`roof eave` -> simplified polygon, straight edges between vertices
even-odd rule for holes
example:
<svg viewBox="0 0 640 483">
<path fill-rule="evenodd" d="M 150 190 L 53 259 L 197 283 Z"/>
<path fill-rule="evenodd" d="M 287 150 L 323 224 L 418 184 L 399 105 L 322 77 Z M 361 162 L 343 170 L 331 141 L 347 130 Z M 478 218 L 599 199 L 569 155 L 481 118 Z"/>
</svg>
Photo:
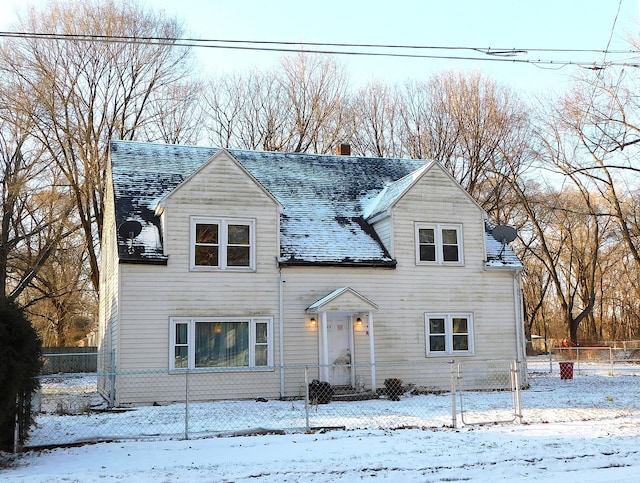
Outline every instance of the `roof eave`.
<svg viewBox="0 0 640 483">
<path fill-rule="evenodd" d="M 491 270 L 506 270 L 520 272 L 524 270 L 524 266 L 520 264 L 503 263 L 500 265 L 495 262 L 497 261 L 489 261 L 485 263 L 485 268 Z"/>
<path fill-rule="evenodd" d="M 384 268 L 395 269 L 397 265 L 397 260 L 391 260 L 387 261 L 379 260 L 351 261 L 319 261 L 293 260 L 286 259 L 288 260 L 279 260 L 279 267 L 302 267 L 306 266 L 311 267 L 337 267 L 346 268 L 344 267 L 353 268 Z"/>
<path fill-rule="evenodd" d="M 162 265 L 166 266 L 168 263 L 168 257 L 162 258 L 119 258 L 119 264 L 136 264 L 157 265 Z"/>
</svg>

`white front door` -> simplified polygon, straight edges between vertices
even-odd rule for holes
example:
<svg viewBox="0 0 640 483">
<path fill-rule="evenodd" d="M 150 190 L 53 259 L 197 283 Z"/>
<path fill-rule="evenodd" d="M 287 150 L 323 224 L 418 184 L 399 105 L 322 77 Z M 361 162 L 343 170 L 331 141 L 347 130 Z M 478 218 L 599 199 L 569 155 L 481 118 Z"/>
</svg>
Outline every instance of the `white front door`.
<svg viewBox="0 0 640 483">
<path fill-rule="evenodd" d="M 327 348 L 329 369 L 328 372 L 328 381 L 331 385 L 344 386 L 351 385 L 351 371 L 352 355 L 350 350 L 351 332 L 351 317 L 344 315 L 327 313 Z"/>
</svg>

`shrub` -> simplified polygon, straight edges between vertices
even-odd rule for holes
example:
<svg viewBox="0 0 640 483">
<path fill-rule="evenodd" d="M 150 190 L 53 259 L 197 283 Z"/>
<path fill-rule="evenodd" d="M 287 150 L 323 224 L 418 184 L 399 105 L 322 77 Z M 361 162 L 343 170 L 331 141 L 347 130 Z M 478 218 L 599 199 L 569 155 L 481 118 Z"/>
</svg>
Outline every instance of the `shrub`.
<svg viewBox="0 0 640 483">
<path fill-rule="evenodd" d="M 32 421 L 31 406 L 31 399 L 33 392 L 37 389 L 39 384 L 36 378 L 39 374 L 41 366 L 41 343 L 36 333 L 24 312 L 18 305 L 4 298 L 0 298 L 0 389 L 0 450 L 12 451 L 15 445 L 15 425 L 17 416 L 19 430 L 17 444 L 22 445 L 26 439 Z"/>
</svg>

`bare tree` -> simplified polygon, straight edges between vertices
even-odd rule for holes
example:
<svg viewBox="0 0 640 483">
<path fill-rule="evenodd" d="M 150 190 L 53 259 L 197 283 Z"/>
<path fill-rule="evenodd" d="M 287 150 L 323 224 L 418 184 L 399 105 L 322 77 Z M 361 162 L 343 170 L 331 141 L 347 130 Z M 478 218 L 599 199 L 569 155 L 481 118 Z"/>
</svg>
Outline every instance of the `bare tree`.
<svg viewBox="0 0 640 483">
<path fill-rule="evenodd" d="M 208 124 L 209 137 L 216 144 L 226 147 L 277 151 L 326 153 L 332 151 L 339 142 L 348 141 L 352 134 L 353 123 L 348 115 L 347 79 L 343 67 L 332 58 L 300 54 L 295 56 L 283 57 L 280 70 L 261 72 L 252 71 L 241 75 L 227 75 L 212 79 L 205 95 L 208 116 L 212 120 Z"/>
<path fill-rule="evenodd" d="M 150 141 L 159 141 L 169 144 L 196 144 L 201 139 L 204 129 L 205 117 L 202 102 L 204 87 L 200 81 L 183 81 L 166 85 L 154 92 L 149 107 L 149 119 L 143 126 L 144 138 Z"/>
<path fill-rule="evenodd" d="M 354 133 L 352 139 L 352 144 L 355 151 L 362 155 L 368 155 L 380 157 L 398 157 L 403 155 L 400 139 L 399 99 L 396 90 L 380 83 L 371 83 L 363 88 L 356 94 L 353 102 L 354 120 Z"/>
<path fill-rule="evenodd" d="M 17 117 L 13 109 L 3 103 L 0 110 L 0 298 L 16 300 L 21 296 L 53 254 L 58 243 L 78 228 L 71 220 L 74 206 L 65 195 L 65 190 L 55 170 L 44 161 L 42 147 L 33 141 L 28 134 L 31 127 L 25 119 Z"/>
<path fill-rule="evenodd" d="M 289 127 L 292 133 L 288 151 L 299 152 L 330 152 L 341 138 L 341 110 L 346 98 L 347 80 L 344 69 L 334 58 L 299 54 L 297 55 L 284 57 L 282 61 L 283 71 L 281 82 L 286 92 L 288 103 L 292 106 L 293 122 Z"/>
<path fill-rule="evenodd" d="M 609 212 L 617 221 L 622 239 L 636 265 L 640 270 L 640 220 L 637 215 L 640 211 L 640 202 L 634 194 L 637 190 L 637 181 L 640 174 L 637 159 L 640 148 L 640 103 L 637 98 L 637 79 L 626 74 L 614 73 L 608 76 L 603 73 L 595 77 L 584 77 L 565 98 L 559 109 L 554 112 L 556 121 L 566 133 L 578 139 L 582 149 L 580 154 L 566 164 L 565 171 L 589 179 L 609 203 Z"/>
<path fill-rule="evenodd" d="M 88 265 L 82 259 L 87 256 L 80 231 L 58 243 L 54 253 L 41 268 L 25 293 L 25 308 L 44 345 L 48 347 L 59 346 L 71 346 L 88 334 L 95 326 L 97 307 L 96 295 L 92 288 L 90 278 L 87 272 Z"/>
<path fill-rule="evenodd" d="M 25 32 L 45 32 L 61 36 L 44 39 L 26 37 L 8 40 L 2 50 L 0 73 L 12 83 L 13 105 L 19 105 L 22 99 L 34 99 L 38 106 L 30 113 L 36 137 L 45 148 L 49 160 L 58 166 L 72 192 L 77 214 L 86 243 L 93 287 L 98 290 L 99 274 L 98 260 L 104 205 L 104 188 L 108 141 L 113 138 L 134 139 L 145 134 L 142 128 L 154 119 L 158 111 L 150 108 L 155 101 L 163 102 L 162 95 L 154 96 L 185 76 L 188 50 L 171 45 L 183 33 L 179 22 L 146 10 L 133 0 L 73 0 L 64 2 L 52 1 L 40 10 L 30 8 L 17 26 L 17 30 Z M 85 41 L 73 36 L 90 36 Z M 112 40 L 117 37 L 117 41 L 102 41 L 103 36 Z M 140 42 L 136 39 L 164 39 Z"/>
<path fill-rule="evenodd" d="M 496 83 L 476 72 L 471 73 L 451 71 L 435 75 L 426 82 L 413 82 L 405 84 L 401 112 L 403 126 L 402 141 L 411 157 L 438 160 L 479 203 L 490 213 L 498 210 L 509 190 L 509 179 L 517 178 L 530 159 L 530 126 L 527 108 L 511 90 Z"/>
</svg>

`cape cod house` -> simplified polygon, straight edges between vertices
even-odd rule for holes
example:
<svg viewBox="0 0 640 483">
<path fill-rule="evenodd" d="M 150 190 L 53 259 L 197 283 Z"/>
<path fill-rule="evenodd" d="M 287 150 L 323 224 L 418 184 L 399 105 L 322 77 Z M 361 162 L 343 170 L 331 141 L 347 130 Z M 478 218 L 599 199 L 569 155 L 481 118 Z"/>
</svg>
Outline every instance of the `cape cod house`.
<svg viewBox="0 0 640 483">
<path fill-rule="evenodd" d="M 103 369 L 116 369 L 116 376 L 100 379 L 99 388 L 116 406 L 183 399 L 185 371 L 198 380 L 199 399 L 272 398 L 299 396 L 305 382 L 300 371 L 288 367 L 312 366 L 312 377 L 339 386 L 363 385 L 373 391 L 392 376 L 418 384 L 427 379 L 438 364 L 450 360 L 524 359 L 520 274 L 522 265 L 511 249 L 495 239 L 482 209 L 436 161 L 233 150 L 205 147 L 112 141 L 102 243 L 99 336 L 100 351 L 114 357 Z M 159 371 L 151 386 L 126 382 L 126 371 Z M 251 383 L 232 384 L 240 378 Z"/>
</svg>

